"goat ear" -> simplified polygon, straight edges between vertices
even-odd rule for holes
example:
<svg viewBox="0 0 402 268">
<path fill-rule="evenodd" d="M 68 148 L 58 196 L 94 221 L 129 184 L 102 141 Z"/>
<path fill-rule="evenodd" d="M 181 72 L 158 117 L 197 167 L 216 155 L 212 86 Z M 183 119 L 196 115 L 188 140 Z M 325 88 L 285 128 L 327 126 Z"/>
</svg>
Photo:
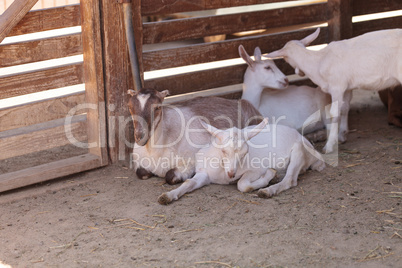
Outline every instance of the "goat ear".
<svg viewBox="0 0 402 268">
<path fill-rule="evenodd" d="M 248 140 L 252 138 L 262 131 L 268 123 L 268 118 L 264 118 L 263 121 L 256 126 L 252 129 L 246 131 L 245 135 L 245 139 Z"/>
<path fill-rule="evenodd" d="M 320 32 L 320 28 L 316 28 L 318 29 L 313 33 L 301 40 L 299 41 L 305 46 L 307 46 L 311 44 L 318 36 Z"/>
<path fill-rule="evenodd" d="M 238 47 L 240 57 L 252 68 L 254 68 L 255 64 L 253 60 L 251 58 L 247 53 L 242 45 L 240 45 L 239 48 Z"/>
<path fill-rule="evenodd" d="M 207 123 L 204 120 L 200 119 L 199 120 L 201 124 L 212 136 L 216 136 L 220 131 L 218 129 Z"/>
<path fill-rule="evenodd" d="M 263 57 L 272 59 L 277 58 L 283 57 L 285 56 L 282 49 L 266 54 L 264 54 Z"/>
<path fill-rule="evenodd" d="M 259 47 L 256 47 L 254 51 L 254 57 L 256 62 L 262 61 L 261 60 L 261 51 Z"/>
<path fill-rule="evenodd" d="M 135 90 L 131 89 L 130 88 L 127 92 L 127 94 L 132 95 L 130 96 L 135 96 L 137 93 Z"/>
<path fill-rule="evenodd" d="M 159 91 L 159 96 L 163 99 L 168 95 L 170 94 L 169 91 L 170 90 L 164 90 L 160 92 Z"/>
</svg>

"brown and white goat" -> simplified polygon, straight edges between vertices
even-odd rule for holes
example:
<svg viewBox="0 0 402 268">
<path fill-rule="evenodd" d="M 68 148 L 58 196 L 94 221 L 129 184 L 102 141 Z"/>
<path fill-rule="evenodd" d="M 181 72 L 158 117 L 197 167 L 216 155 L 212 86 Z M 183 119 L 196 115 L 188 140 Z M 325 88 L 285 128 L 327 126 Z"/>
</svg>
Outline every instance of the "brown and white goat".
<svg viewBox="0 0 402 268">
<path fill-rule="evenodd" d="M 210 134 L 202 127 L 199 118 L 220 129 L 230 128 L 235 126 L 241 128 L 261 121 L 260 113 L 246 100 L 232 100 L 216 97 L 201 97 L 172 105 L 164 105 L 163 101 L 168 94 L 167 90 L 161 92 L 151 89 L 143 89 L 137 93 L 131 90 L 127 93 L 131 95 L 128 105 L 133 119 L 135 144 L 133 151 L 133 161 L 137 176 L 141 179 L 146 179 L 154 175 L 165 178 L 169 184 L 175 184 L 190 178 L 195 172 L 195 154 L 202 148 L 208 146 L 210 139 Z"/>
</svg>

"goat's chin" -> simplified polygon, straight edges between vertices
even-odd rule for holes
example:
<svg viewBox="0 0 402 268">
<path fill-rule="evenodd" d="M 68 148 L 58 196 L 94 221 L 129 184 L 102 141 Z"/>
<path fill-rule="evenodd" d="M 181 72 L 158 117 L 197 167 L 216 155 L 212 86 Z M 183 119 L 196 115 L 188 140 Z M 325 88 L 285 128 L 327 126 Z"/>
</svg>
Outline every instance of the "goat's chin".
<svg viewBox="0 0 402 268">
<path fill-rule="evenodd" d="M 289 85 L 288 83 L 284 83 L 278 82 L 276 89 L 278 90 L 282 90 L 286 89 Z"/>
</svg>

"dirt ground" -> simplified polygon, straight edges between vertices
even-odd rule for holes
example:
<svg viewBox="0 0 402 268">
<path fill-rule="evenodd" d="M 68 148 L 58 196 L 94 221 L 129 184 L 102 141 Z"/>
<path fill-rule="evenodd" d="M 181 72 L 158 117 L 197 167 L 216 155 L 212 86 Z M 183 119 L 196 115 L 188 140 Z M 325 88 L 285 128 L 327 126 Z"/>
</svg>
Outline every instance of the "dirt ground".
<svg viewBox="0 0 402 268">
<path fill-rule="evenodd" d="M 211 185 L 189 194 L 171 205 L 163 206 L 157 203 L 157 196 L 176 187 L 164 184 L 161 178 L 153 178 L 144 181 L 138 180 L 130 169 L 119 166 L 111 166 L 10 192 L 0 194 L 0 267 L 87 267 L 377 267 L 402 267 L 402 129 L 387 125 L 386 111 L 375 94 L 368 93 L 355 98 L 350 117 L 350 133 L 345 144 L 340 145 L 339 164 L 336 168 L 329 166 L 321 173 L 311 171 L 300 177 L 298 186 L 270 199 L 259 199 L 255 193 L 245 194 L 238 192 L 235 185 L 225 186 Z"/>
</svg>

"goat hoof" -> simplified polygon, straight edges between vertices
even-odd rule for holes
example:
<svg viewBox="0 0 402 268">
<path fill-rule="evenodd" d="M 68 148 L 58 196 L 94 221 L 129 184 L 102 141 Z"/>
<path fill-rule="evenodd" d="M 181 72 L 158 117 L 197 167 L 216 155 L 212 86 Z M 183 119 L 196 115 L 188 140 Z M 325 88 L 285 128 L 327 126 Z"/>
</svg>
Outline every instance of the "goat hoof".
<svg viewBox="0 0 402 268">
<path fill-rule="evenodd" d="M 160 195 L 158 199 L 158 203 L 162 205 L 167 205 L 173 201 L 168 197 L 169 196 L 165 193 L 161 195 Z"/>
<path fill-rule="evenodd" d="M 257 193 L 258 197 L 267 199 L 272 197 L 272 195 L 266 191 L 264 190 L 259 190 Z"/>
<path fill-rule="evenodd" d="M 136 174 L 139 179 L 143 180 L 148 179 L 153 176 L 153 173 L 150 172 L 143 168 L 139 168 L 136 170 Z"/>
<path fill-rule="evenodd" d="M 168 171 L 165 176 L 165 179 L 168 184 L 173 185 L 177 184 L 183 181 L 181 178 L 176 175 L 176 169 L 172 169 Z"/>
<path fill-rule="evenodd" d="M 341 133 L 338 135 L 338 139 L 339 143 L 342 143 L 346 142 L 347 138 L 347 132 L 343 132 L 345 133 Z"/>
<path fill-rule="evenodd" d="M 326 145 L 325 145 L 323 149 L 323 153 L 326 154 L 332 153 L 334 150 L 331 145 L 331 149 L 330 146 Z"/>
</svg>

